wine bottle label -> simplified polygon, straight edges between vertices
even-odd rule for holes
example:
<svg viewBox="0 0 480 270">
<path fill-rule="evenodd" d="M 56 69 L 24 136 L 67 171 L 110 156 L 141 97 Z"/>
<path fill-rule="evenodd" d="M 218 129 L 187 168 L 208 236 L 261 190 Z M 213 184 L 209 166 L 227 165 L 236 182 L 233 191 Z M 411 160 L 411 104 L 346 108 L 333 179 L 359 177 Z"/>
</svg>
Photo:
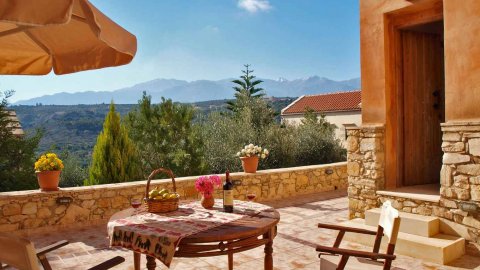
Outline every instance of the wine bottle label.
<svg viewBox="0 0 480 270">
<path fill-rule="evenodd" d="M 233 190 L 224 190 L 224 195 L 223 202 L 224 200 L 224 205 L 233 206 Z"/>
</svg>

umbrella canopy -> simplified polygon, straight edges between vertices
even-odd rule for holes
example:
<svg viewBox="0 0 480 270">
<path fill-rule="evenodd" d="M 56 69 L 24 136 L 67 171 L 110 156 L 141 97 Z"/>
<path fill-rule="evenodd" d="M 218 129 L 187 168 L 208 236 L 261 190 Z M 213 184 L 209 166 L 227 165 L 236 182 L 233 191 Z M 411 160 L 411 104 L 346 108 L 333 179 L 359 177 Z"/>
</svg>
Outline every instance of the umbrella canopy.
<svg viewBox="0 0 480 270">
<path fill-rule="evenodd" d="M 131 62 L 136 52 L 136 37 L 108 18 L 87 0 L 1 0 L 0 5 L 0 74 L 11 74 L 42 75 L 47 74 L 53 69 L 56 74 L 64 74 L 113 66 L 123 65 Z"/>
</svg>

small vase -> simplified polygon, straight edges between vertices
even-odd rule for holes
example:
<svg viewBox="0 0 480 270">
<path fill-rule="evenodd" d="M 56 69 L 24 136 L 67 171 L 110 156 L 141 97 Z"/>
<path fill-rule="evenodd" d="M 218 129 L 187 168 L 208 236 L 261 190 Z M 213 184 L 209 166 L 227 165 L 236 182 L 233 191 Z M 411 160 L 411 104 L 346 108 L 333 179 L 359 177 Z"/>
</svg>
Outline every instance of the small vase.
<svg viewBox="0 0 480 270">
<path fill-rule="evenodd" d="M 201 202 L 202 207 L 204 207 L 206 209 L 211 209 L 214 205 L 215 201 L 213 197 L 213 196 L 206 197 L 202 195 Z"/>
<path fill-rule="evenodd" d="M 240 157 L 240 158 L 242 162 L 242 166 L 245 173 L 256 173 L 258 166 L 259 159 L 258 156 L 254 156 L 250 157 Z"/>
<path fill-rule="evenodd" d="M 60 176 L 61 171 L 57 170 L 59 171 L 40 171 L 36 172 L 38 181 L 41 191 L 57 191 L 58 189 L 59 182 Z"/>
</svg>

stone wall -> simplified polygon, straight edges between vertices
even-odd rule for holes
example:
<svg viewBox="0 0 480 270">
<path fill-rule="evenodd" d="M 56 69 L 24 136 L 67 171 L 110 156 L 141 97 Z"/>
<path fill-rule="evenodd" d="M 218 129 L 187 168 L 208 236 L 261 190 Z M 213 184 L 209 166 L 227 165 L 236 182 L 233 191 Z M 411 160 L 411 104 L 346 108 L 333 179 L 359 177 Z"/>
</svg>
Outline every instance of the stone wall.
<svg viewBox="0 0 480 270">
<path fill-rule="evenodd" d="M 373 208 L 378 207 L 386 200 L 392 201 L 394 207 L 400 211 L 423 215 L 434 216 L 441 218 L 443 226 L 443 230 L 452 234 L 457 234 L 469 240 L 480 244 L 480 123 L 457 123 L 442 123 L 443 140 L 442 147 L 444 153 L 442 168 L 440 174 L 440 201 L 417 200 L 386 195 L 380 195 L 376 192 L 384 189 L 385 182 L 384 171 L 384 158 L 385 154 L 384 139 L 384 130 L 382 126 L 364 126 L 348 130 L 347 149 L 348 193 L 349 199 L 350 218 L 364 218 L 364 211 Z"/>
<path fill-rule="evenodd" d="M 53 192 L 42 192 L 37 190 L 0 193 L 0 232 L 7 232 L 11 231 L 22 232 L 45 230 L 52 230 L 52 226 L 58 227 L 81 226 L 105 222 L 114 212 L 130 207 L 130 198 L 142 198 L 145 191 L 146 181 L 125 183 L 102 185 L 88 187 L 66 188 Z M 255 174 L 235 173 L 231 174 L 235 185 L 234 198 L 244 200 L 246 192 L 250 190 L 255 191 L 257 195 L 257 201 L 262 201 L 292 197 L 297 195 L 314 193 L 339 189 L 347 189 L 347 171 L 345 162 L 329 164 L 259 171 Z M 198 199 L 199 196 L 194 187 L 195 177 L 184 177 L 176 179 L 177 191 L 183 199 Z M 171 180 L 166 179 L 152 181 L 152 186 L 159 186 L 171 189 L 172 185 Z M 65 197 L 73 199 L 70 203 L 63 205 L 58 203 L 57 199 Z M 221 190 L 216 190 L 215 198 L 222 198 Z"/>
<path fill-rule="evenodd" d="M 444 152 L 443 159 L 443 165 L 441 171 L 441 187 L 440 191 L 441 197 L 440 203 L 438 207 L 434 209 L 435 215 L 465 226 L 468 234 L 464 236 L 480 244 L 480 122 L 474 123 L 470 122 L 466 123 L 460 123 L 448 123 L 442 124 L 443 139 L 442 148 Z"/>
<path fill-rule="evenodd" d="M 439 204 L 438 202 L 409 198 L 405 198 L 396 196 L 392 196 L 381 194 L 383 195 L 379 195 L 379 206 L 387 200 L 391 202 L 393 207 L 400 211 L 408 213 L 430 216 L 439 216 Z"/>
<path fill-rule="evenodd" d="M 347 131 L 347 160 L 348 182 L 349 210 L 349 214 L 350 218 L 364 218 L 364 211 L 372 208 L 376 208 L 378 203 L 376 191 L 384 189 L 384 169 L 385 165 L 384 127 L 383 125 L 365 125 L 361 127 L 349 128 Z"/>
</svg>

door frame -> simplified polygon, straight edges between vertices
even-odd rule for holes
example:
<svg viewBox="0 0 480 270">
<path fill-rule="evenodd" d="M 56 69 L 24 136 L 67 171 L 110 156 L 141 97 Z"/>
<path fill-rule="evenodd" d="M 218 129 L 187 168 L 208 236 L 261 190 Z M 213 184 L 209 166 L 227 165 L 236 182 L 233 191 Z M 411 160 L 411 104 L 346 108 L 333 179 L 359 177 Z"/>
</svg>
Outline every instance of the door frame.
<svg viewBox="0 0 480 270">
<path fill-rule="evenodd" d="M 404 170 L 404 150 L 403 127 L 403 64 L 401 34 L 402 29 L 413 26 L 443 20 L 443 0 L 430 0 L 408 6 L 407 7 L 384 14 L 385 44 L 385 88 L 386 110 L 385 141 L 385 189 L 394 189 L 403 186 Z"/>
</svg>

